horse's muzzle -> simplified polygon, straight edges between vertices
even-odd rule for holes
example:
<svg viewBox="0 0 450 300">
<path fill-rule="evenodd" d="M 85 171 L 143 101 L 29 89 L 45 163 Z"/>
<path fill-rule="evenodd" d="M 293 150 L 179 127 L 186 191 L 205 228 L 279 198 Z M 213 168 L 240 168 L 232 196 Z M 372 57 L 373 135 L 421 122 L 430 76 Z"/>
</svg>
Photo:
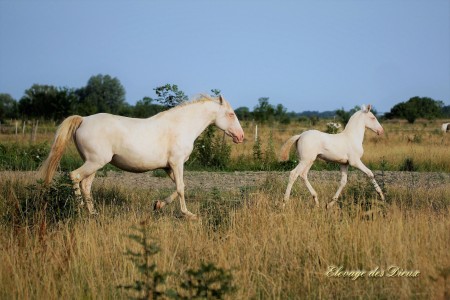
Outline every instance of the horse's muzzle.
<svg viewBox="0 0 450 300">
<path fill-rule="evenodd" d="M 244 135 L 243 131 L 237 132 L 225 131 L 225 132 L 228 136 L 232 137 L 233 142 L 237 144 L 242 143 L 244 140 Z"/>
</svg>

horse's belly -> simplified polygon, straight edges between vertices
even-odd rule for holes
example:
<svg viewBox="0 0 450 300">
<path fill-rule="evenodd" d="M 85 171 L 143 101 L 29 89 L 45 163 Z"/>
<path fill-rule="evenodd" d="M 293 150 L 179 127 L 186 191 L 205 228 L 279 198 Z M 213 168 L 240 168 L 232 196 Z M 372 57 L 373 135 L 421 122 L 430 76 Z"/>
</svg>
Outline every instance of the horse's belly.
<svg viewBox="0 0 450 300">
<path fill-rule="evenodd" d="M 139 173 L 140 172 L 145 172 L 151 170 L 167 167 L 167 160 L 159 159 L 154 159 L 150 160 L 146 159 L 141 159 L 134 157 L 126 157 L 118 155 L 114 155 L 110 163 L 115 166 L 121 169 L 126 171 Z"/>
</svg>

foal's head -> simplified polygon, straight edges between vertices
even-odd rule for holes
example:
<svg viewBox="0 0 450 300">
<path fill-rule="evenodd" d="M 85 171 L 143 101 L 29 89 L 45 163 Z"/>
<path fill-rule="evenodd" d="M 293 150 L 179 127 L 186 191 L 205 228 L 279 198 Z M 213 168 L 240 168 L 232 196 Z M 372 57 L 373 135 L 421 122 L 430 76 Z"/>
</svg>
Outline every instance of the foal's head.
<svg viewBox="0 0 450 300">
<path fill-rule="evenodd" d="M 220 104 L 220 108 L 215 121 L 215 125 L 222 130 L 229 136 L 232 137 L 234 143 L 242 143 L 244 139 L 244 134 L 243 130 L 235 113 L 233 109 L 227 101 L 220 95 L 218 99 Z"/>
<path fill-rule="evenodd" d="M 363 105 L 361 110 L 362 114 L 364 117 L 365 127 L 370 129 L 379 135 L 382 135 L 384 132 L 384 130 L 373 113 L 371 111 L 372 107 L 369 103 L 367 106 Z"/>
</svg>

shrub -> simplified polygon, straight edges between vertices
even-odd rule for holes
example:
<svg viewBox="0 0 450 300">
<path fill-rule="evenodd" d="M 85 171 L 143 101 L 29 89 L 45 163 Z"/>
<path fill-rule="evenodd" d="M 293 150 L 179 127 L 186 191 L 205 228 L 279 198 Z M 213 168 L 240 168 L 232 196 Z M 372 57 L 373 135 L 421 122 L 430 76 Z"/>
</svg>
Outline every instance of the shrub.
<svg viewBox="0 0 450 300">
<path fill-rule="evenodd" d="M 73 218 L 78 215 L 78 203 L 76 203 L 71 182 L 66 173 L 66 176 L 60 176 L 47 187 L 40 181 L 34 184 L 28 185 L 24 185 L 19 182 L 7 181 L 2 187 L 1 193 L 5 201 L 5 209 L 2 214 L 2 219 L 15 227 L 40 225 L 41 226 L 54 225 L 61 221 L 65 221 Z"/>
<path fill-rule="evenodd" d="M 192 154 L 194 161 L 198 162 L 201 166 L 219 169 L 225 169 L 230 161 L 231 146 L 226 143 L 224 139 L 220 134 L 216 135 L 216 131 L 214 127 L 210 126 L 205 131 L 195 142 L 194 150 Z"/>
</svg>

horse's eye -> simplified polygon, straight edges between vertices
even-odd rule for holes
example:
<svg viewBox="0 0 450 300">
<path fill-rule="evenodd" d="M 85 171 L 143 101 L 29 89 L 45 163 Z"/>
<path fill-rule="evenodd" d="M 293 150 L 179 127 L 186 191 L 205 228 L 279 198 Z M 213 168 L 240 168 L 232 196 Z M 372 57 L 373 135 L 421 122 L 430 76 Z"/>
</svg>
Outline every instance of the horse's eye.
<svg viewBox="0 0 450 300">
<path fill-rule="evenodd" d="M 227 115 L 231 118 L 232 118 L 236 115 L 234 113 L 230 113 Z"/>
</svg>

